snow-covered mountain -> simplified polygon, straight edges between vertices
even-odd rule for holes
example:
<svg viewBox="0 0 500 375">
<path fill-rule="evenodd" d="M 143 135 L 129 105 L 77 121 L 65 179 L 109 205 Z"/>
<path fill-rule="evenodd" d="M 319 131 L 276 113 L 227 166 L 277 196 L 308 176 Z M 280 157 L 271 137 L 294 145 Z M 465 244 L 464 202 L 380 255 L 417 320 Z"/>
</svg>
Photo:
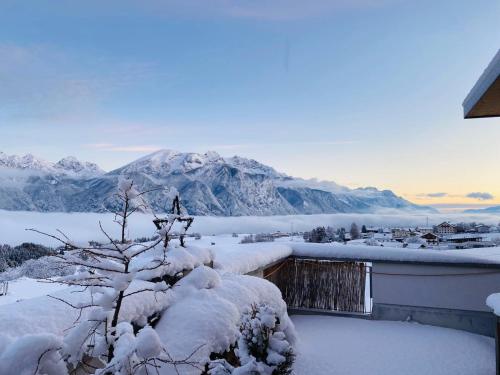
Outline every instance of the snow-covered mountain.
<svg viewBox="0 0 500 375">
<path fill-rule="evenodd" d="M 193 215 L 222 215 L 226 216 L 259 215 L 373 212 L 382 209 L 393 209 L 411 211 L 433 211 L 428 207 L 418 206 L 395 195 L 392 191 L 373 188 L 350 189 L 334 183 L 290 177 L 254 160 L 237 156 L 225 158 L 214 152 L 208 152 L 203 154 L 178 152 L 170 150 L 162 150 L 146 156 L 106 174 L 95 164 L 79 161 L 71 156 L 53 164 L 28 155 L 22 157 L 10 156 L 0 153 L 0 203 L 0 209 L 17 210 L 80 212 L 101 212 L 118 206 L 114 193 L 118 180 L 124 176 L 132 178 L 141 190 L 175 187 L 180 193 L 184 205 Z M 147 201 L 156 212 L 167 211 L 169 193 L 164 189 L 159 189 L 147 194 Z"/>
<path fill-rule="evenodd" d="M 58 174 L 70 174 L 76 177 L 85 177 L 101 175 L 106 173 L 94 163 L 80 161 L 72 156 L 65 157 L 56 163 L 52 163 L 36 157 L 31 154 L 27 154 L 23 156 L 12 155 L 8 155 L 0 151 L 0 167 L 12 169 L 34 171 L 45 173 Z"/>
<path fill-rule="evenodd" d="M 105 173 L 97 164 L 89 162 L 79 160 L 72 156 L 68 156 L 60 160 L 53 166 L 58 170 L 64 173 L 72 173 L 78 175 L 94 176 L 101 175 Z"/>
<path fill-rule="evenodd" d="M 12 155 L 8 155 L 0 151 L 0 167 L 4 167 L 23 170 L 27 169 L 32 170 L 38 170 L 48 172 L 54 172 L 54 165 L 51 163 L 41 159 L 37 158 L 31 154 L 27 154 L 23 156 Z"/>
</svg>

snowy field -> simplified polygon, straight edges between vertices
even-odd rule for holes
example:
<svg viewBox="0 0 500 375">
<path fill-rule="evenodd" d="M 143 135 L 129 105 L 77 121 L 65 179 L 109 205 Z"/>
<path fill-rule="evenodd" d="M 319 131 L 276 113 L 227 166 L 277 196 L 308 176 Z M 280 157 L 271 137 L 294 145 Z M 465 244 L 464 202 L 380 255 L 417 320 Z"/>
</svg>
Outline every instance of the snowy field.
<svg viewBox="0 0 500 375">
<path fill-rule="evenodd" d="M 26 299 L 47 295 L 59 290 L 67 288 L 67 286 L 61 284 L 44 282 L 29 278 L 24 277 L 9 282 L 9 287 L 8 294 L 0 296 L 0 306 L 20 301 Z"/>
<path fill-rule="evenodd" d="M 205 235 L 231 233 L 257 233 L 277 231 L 306 231 L 318 226 L 349 227 L 353 221 L 359 224 L 382 226 L 424 226 L 428 217 L 430 225 L 450 220 L 454 222 L 465 221 L 471 221 L 482 222 L 486 224 L 498 224 L 500 217 L 495 215 L 433 214 L 428 215 L 407 213 L 409 214 L 334 214 L 312 215 L 269 216 L 259 217 L 250 216 L 234 217 L 196 217 L 190 232 L 199 232 Z M 22 242 L 35 242 L 51 246 L 56 243 L 33 232 L 27 232 L 25 228 L 35 228 L 39 230 L 52 232 L 56 229 L 60 229 L 69 235 L 74 241 L 104 240 L 104 236 L 99 231 L 98 222 L 102 222 L 105 229 L 112 233 L 116 233 L 116 226 L 113 222 L 114 215 L 110 214 L 82 213 L 47 213 L 12 211 L 0 210 L 0 227 L 2 231 L 0 235 L 0 243 L 16 245 Z M 154 235 L 154 229 L 151 215 L 142 215 L 138 214 L 131 217 L 130 238 Z"/>
<path fill-rule="evenodd" d="M 372 321 L 359 319 L 325 316 L 306 316 L 296 315 L 292 317 L 299 337 L 298 354 L 295 366 L 296 375 L 329 375 L 333 374 L 346 375 L 358 375 L 362 374 L 383 375 L 495 375 L 495 348 L 494 339 L 456 330 L 403 322 Z"/>
<path fill-rule="evenodd" d="M 291 341 L 295 336 L 278 289 L 261 279 L 242 275 L 289 256 L 327 257 L 434 262 L 500 263 L 500 248 L 458 250 L 422 250 L 369 246 L 357 244 L 307 244 L 301 237 L 277 239 L 273 242 L 240 244 L 243 234 L 235 236 L 230 233 L 251 233 L 310 229 L 317 225 L 348 226 L 351 221 L 370 224 L 367 218 L 375 215 L 358 215 L 357 219 L 349 215 L 316 215 L 263 218 L 196 218 L 193 232 L 202 232 L 202 239 L 187 238 L 188 245 L 196 246 L 188 254 L 173 240 L 169 254 L 180 269 L 196 269 L 183 278 L 184 282 L 167 297 L 160 299 L 160 305 L 155 294 L 141 296 L 141 303 L 130 299 L 124 304 L 124 314 L 131 322 L 149 315 L 142 310 L 153 308 L 163 308 L 162 320 L 155 329 L 167 347 L 180 359 L 184 353 L 192 353 L 200 343 L 204 349 L 198 353 L 200 364 L 212 352 L 222 352 L 235 338 L 227 333 L 238 326 L 238 320 L 249 301 L 262 301 L 277 310 Z M 388 322 L 326 316 L 296 316 L 292 317 L 298 337 L 295 371 L 297 375 L 321 374 L 454 375 L 469 374 L 480 375 L 495 374 L 494 339 L 460 331 L 405 322 Z M 59 284 L 38 282 L 28 277 L 10 281 L 8 295 L 0 297 L 0 339 L 47 333 L 62 337 L 77 317 L 77 311 L 46 295 L 50 294 L 77 303 L 83 296 Z M 0 211 L 0 225 L 4 229 L 0 235 L 0 243 L 18 244 L 24 240 L 53 245 L 57 244 L 41 236 L 23 229 L 31 227 L 51 233 L 60 228 L 78 242 L 84 243 L 90 240 L 101 240 L 98 229 L 99 219 L 112 235 L 116 235 L 111 215 L 85 214 L 44 214 Z M 152 236 L 155 232 L 150 216 L 137 215 L 130 225 L 134 231 L 128 237 Z M 221 326 L 215 330 L 213 322 L 217 319 Z M 192 258 L 194 264 L 179 264 Z M 202 266 L 212 261 L 214 269 Z M 221 306 L 226 308 L 226 316 L 220 313 Z M 342 217 L 345 223 L 335 221 Z"/>
</svg>

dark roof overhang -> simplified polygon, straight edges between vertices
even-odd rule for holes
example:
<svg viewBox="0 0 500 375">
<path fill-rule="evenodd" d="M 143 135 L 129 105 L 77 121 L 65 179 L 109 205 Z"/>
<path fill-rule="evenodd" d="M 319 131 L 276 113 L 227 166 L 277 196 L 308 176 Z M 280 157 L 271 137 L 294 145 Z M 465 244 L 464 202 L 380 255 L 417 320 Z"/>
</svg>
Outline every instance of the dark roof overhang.
<svg viewBox="0 0 500 375">
<path fill-rule="evenodd" d="M 500 49 L 491 62 L 480 77 L 466 98 L 463 103 L 464 113 L 464 119 L 475 118 L 496 117 L 500 116 Z"/>
</svg>

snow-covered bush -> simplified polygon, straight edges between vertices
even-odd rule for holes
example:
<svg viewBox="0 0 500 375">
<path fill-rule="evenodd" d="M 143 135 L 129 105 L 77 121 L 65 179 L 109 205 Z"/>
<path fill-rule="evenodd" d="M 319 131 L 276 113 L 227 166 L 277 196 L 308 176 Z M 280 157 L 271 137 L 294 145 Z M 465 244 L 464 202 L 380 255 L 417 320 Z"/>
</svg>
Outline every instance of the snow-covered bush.
<svg viewBox="0 0 500 375">
<path fill-rule="evenodd" d="M 422 238 L 419 236 L 411 236 L 407 238 L 406 238 L 404 242 L 404 244 L 418 244 L 425 245 L 427 244 L 426 240 Z"/>
<path fill-rule="evenodd" d="M 240 243 L 243 244 L 253 243 L 255 242 L 254 237 L 251 233 L 250 235 L 246 235 L 241 239 Z"/>
<path fill-rule="evenodd" d="M 115 354 L 112 360 L 103 368 L 96 371 L 95 375 L 116 374 L 142 374 L 146 375 L 152 373 L 163 363 L 173 363 L 175 362 L 165 349 L 160 338 L 154 329 L 150 325 L 140 329 L 136 335 L 133 326 L 126 322 L 118 323 L 117 330 L 117 338 L 115 342 Z M 187 363 L 187 361 L 180 361 L 180 363 Z"/>
<path fill-rule="evenodd" d="M 269 306 L 265 304 L 252 305 L 250 309 L 244 313 L 241 320 L 240 333 L 238 340 L 231 350 L 219 356 L 213 354 L 213 360 L 210 365 L 209 373 L 213 375 L 233 375 L 250 374 L 273 375 L 287 375 L 292 373 L 292 367 L 295 357 L 292 346 L 287 340 L 285 333 L 281 329 L 279 319 L 275 311 Z"/>
<path fill-rule="evenodd" d="M 9 338 L 0 336 L 0 346 L 4 345 L 6 347 L 0 349 L 0 374 L 32 375 L 37 374 L 63 375 L 67 374 L 67 370 L 66 365 L 61 356 L 60 351 L 62 343 L 60 338 L 56 336 L 47 334 L 39 334 L 37 335 L 28 335 L 12 342 L 10 342 Z"/>
<path fill-rule="evenodd" d="M 16 335 L 17 329 L 7 332 L 13 339 L 6 342 L 0 336 L 0 358 L 6 361 L 0 364 L 0 373 L 41 374 L 91 373 L 100 374 L 197 374 L 208 371 L 210 363 L 219 368 L 224 365 L 232 374 L 286 374 L 293 358 L 290 344 L 294 342 L 294 328 L 278 288 L 268 281 L 250 276 L 219 272 L 213 269 L 213 255 L 209 249 L 186 246 L 184 239 L 193 219 L 181 209 L 179 197 L 173 196 L 172 212 L 164 218 L 155 217 L 156 235 L 146 242 L 131 241 L 127 237 L 128 218 L 133 213 L 146 208 L 132 181 L 127 180 L 120 183 L 117 199 L 123 203 L 122 210 L 116 213 L 116 220 L 121 230 L 120 239 L 114 239 L 101 227 L 101 231 L 108 239 L 107 243 L 90 242 L 86 245 L 73 242 L 61 232 L 55 235 L 39 232 L 59 241 L 64 245 L 64 251 L 54 256 L 62 266 L 73 268 L 74 272 L 56 280 L 71 287 L 45 298 L 58 305 L 58 314 L 65 313 L 71 318 L 59 319 L 55 317 L 46 330 L 52 334 L 39 337 Z M 37 317 L 32 305 L 27 307 L 31 314 L 25 321 L 30 326 Z M 235 361 L 214 362 L 215 358 L 226 359 L 223 353 L 233 353 Z M 17 365 L 14 349 L 24 354 L 24 362 Z M 44 311 L 36 326 L 42 326 L 50 314 Z M 249 336 L 245 327 L 249 324 L 256 327 L 253 338 Z M 26 348 L 34 342 L 32 352 Z M 261 349 L 250 345 L 255 341 Z M 44 327 L 36 331 L 45 333 Z"/>
<path fill-rule="evenodd" d="M 47 279 L 59 276 L 64 276 L 72 274 L 76 271 L 75 267 L 70 265 L 66 266 L 62 265 L 55 257 L 43 257 L 36 259 L 31 259 L 26 261 L 19 266 L 14 268 L 10 268 L 0 274 L 0 280 L 14 280 L 22 277 L 26 277 L 36 279 Z"/>
<path fill-rule="evenodd" d="M 123 203 L 121 210 L 115 213 L 115 221 L 120 227 L 121 239 L 115 240 L 100 226 L 101 230 L 110 242 L 105 244 L 91 243 L 87 246 L 80 246 L 65 236 L 45 234 L 60 241 L 65 247 L 65 251 L 56 256 L 60 265 L 76 267 L 76 273 L 59 278 L 57 282 L 79 287 L 90 291 L 90 298 L 76 304 L 60 299 L 63 302 L 80 311 L 80 318 L 64 339 L 61 352 L 65 360 L 75 368 L 82 365 L 91 367 L 85 360 L 89 358 L 100 361 L 99 367 L 104 367 L 103 373 L 111 373 L 129 374 L 134 373 L 142 366 L 155 366 L 149 362 L 153 359 L 135 345 L 148 332 L 148 338 L 152 337 L 151 331 L 145 328 L 168 304 L 168 292 L 172 284 L 180 279 L 185 265 L 192 265 L 186 254 L 171 248 L 170 243 L 172 230 L 176 224 L 180 225 L 180 243 L 183 247 L 185 233 L 191 224 L 192 218 L 183 214 L 178 196 L 174 196 L 172 211 L 166 218 L 161 219 L 157 217 L 153 221 L 157 229 L 158 238 L 152 242 L 140 243 L 126 239 L 129 216 L 138 211 L 143 211 L 147 208 L 142 197 L 143 193 L 138 192 L 131 180 L 121 180 L 116 198 Z M 131 314 L 124 310 L 124 305 L 131 298 L 137 306 Z M 146 303 L 150 294 L 154 294 L 154 303 Z M 166 355 L 161 360 L 170 360 Z M 154 352 L 159 355 L 162 349 Z"/>
<path fill-rule="evenodd" d="M 275 238 L 270 234 L 262 233 L 258 234 L 256 234 L 254 240 L 255 238 L 255 242 L 274 242 Z"/>
<path fill-rule="evenodd" d="M 377 240 L 373 238 L 369 238 L 364 241 L 365 244 L 369 246 L 382 246 L 384 245 Z"/>
</svg>

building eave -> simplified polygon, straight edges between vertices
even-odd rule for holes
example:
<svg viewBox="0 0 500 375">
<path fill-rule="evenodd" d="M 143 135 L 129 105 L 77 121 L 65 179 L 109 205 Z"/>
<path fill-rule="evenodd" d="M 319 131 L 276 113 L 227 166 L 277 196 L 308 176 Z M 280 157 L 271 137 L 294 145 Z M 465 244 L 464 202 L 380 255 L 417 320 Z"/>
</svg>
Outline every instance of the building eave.
<svg viewBox="0 0 500 375">
<path fill-rule="evenodd" d="M 493 59 L 480 77 L 463 102 L 464 118 L 468 119 L 473 118 L 500 117 L 500 49 Z"/>
</svg>

